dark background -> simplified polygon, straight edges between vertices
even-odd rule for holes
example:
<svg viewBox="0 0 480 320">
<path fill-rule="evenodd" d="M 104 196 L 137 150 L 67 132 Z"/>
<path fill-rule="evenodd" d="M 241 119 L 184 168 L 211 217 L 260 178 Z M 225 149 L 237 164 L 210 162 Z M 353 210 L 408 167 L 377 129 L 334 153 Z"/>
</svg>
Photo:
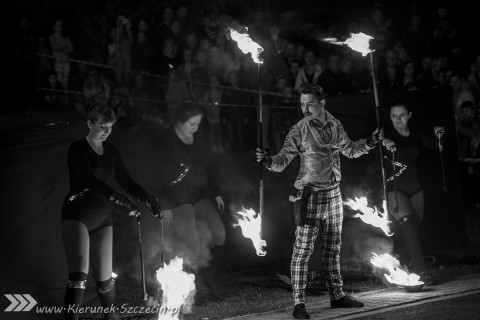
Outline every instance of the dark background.
<svg viewBox="0 0 480 320">
<path fill-rule="evenodd" d="M 85 122 L 70 113 L 50 115 L 17 114 L 4 106 L 1 110 L 0 161 L 0 284 L 2 293 L 28 293 L 41 298 L 40 304 L 59 304 L 62 298 L 67 273 L 61 237 L 60 211 L 62 202 L 68 191 L 68 178 L 66 162 L 67 149 L 70 143 L 85 136 L 87 132 Z M 426 253 L 431 254 L 444 250 L 465 248 L 467 244 L 462 197 L 462 187 L 460 183 L 450 95 L 430 91 L 411 93 L 407 96 L 414 108 L 413 123 L 430 135 L 435 125 L 441 124 L 446 127 L 444 158 L 449 192 L 443 193 L 441 170 L 438 152 L 426 152 L 422 161 L 422 177 L 425 187 L 426 209 L 421 234 Z M 156 1 L 9 1 L 5 11 L 7 25 L 14 26 L 24 14 L 31 19 L 38 34 L 50 35 L 52 21 L 59 16 L 68 21 L 67 30 L 75 44 L 75 57 L 95 62 L 104 61 L 106 31 L 119 10 L 128 12 L 129 8 L 144 8 L 144 13 L 153 19 L 160 15 L 163 3 Z M 293 238 L 293 217 L 288 195 L 294 193 L 293 184 L 297 172 L 296 163 L 292 164 L 283 174 L 264 173 L 265 189 L 264 237 L 268 244 L 268 255 L 262 258 L 256 256 L 249 240 L 242 237 L 239 230 L 231 227 L 231 219 L 226 216 L 227 238 L 225 264 L 232 270 L 279 263 L 288 265 Z M 295 9 L 306 19 L 325 25 L 337 20 L 351 20 L 369 13 L 374 1 L 218 1 L 242 23 L 249 24 L 252 10 L 263 10 L 274 14 Z M 117 127 L 109 140 L 118 146 L 133 177 L 154 193 L 158 187 L 154 176 L 162 162 L 162 156 L 155 147 L 161 129 L 150 124 L 133 133 Z M 468 49 L 466 53 L 470 62 L 479 51 L 479 42 L 475 37 L 474 28 L 478 13 L 467 1 L 388 1 L 391 17 L 398 20 L 398 27 L 405 27 L 408 19 L 402 19 L 416 9 L 423 13 L 427 26 L 433 27 L 435 8 L 444 3 L 454 17 L 459 36 Z M 258 205 L 258 168 L 251 153 L 225 155 L 219 162 L 219 169 L 224 171 L 228 182 L 224 187 L 229 214 L 242 204 Z M 374 102 L 372 93 L 351 96 L 329 97 L 326 109 L 340 119 L 353 140 L 367 136 L 376 127 Z M 381 192 L 379 178 L 378 155 L 372 154 L 353 160 L 342 157 L 342 189 L 344 198 L 367 193 L 375 200 Z M 122 278 L 137 281 L 139 277 L 139 263 L 135 221 L 118 212 L 115 223 L 115 270 Z M 342 252 L 342 264 L 361 263 L 372 249 L 390 242 L 379 231 L 364 225 L 357 219 L 345 218 Z M 160 224 L 146 213 L 143 222 L 147 272 L 151 274 L 159 265 Z M 14 105 L 18 99 L 18 91 L 12 89 L 13 83 L 7 81 L 4 105 Z M 9 64 L 7 56 L 5 66 L 7 79 L 14 75 L 16 66 Z M 395 100 L 394 96 L 380 95 L 380 105 L 384 106 Z M 68 121 L 68 125 L 47 125 L 61 120 Z M 382 123 L 386 123 L 385 108 L 381 106 Z M 0 309 L 6 307 L 7 299 L 0 299 Z M 5 42 L 9 44 L 11 34 L 7 28 Z"/>
</svg>

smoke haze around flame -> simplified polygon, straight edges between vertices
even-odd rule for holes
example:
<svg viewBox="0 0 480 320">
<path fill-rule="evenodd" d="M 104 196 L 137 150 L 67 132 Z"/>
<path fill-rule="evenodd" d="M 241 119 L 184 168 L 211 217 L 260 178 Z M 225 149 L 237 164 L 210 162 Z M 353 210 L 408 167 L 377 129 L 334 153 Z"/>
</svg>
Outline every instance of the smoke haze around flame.
<svg viewBox="0 0 480 320">
<path fill-rule="evenodd" d="M 380 229 L 367 224 L 357 218 L 348 218 L 355 212 L 344 205 L 344 221 L 342 235 L 342 241 L 341 258 L 342 264 L 351 264 L 359 266 L 365 274 L 372 274 L 384 280 L 383 271 L 373 267 L 370 261 L 372 257 L 372 252 L 379 254 L 387 253 L 393 256 L 393 239 L 385 235 Z M 381 196 L 378 191 L 368 187 L 368 183 L 364 181 L 360 183 L 361 187 L 349 187 L 343 188 L 343 195 L 344 199 L 364 196 L 368 198 L 369 202 L 376 203 Z"/>
</svg>

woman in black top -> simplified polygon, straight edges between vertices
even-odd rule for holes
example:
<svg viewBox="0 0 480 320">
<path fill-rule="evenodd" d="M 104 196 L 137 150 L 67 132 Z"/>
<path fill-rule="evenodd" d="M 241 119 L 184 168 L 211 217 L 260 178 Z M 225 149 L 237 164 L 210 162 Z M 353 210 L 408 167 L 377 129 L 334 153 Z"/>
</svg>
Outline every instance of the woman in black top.
<svg viewBox="0 0 480 320">
<path fill-rule="evenodd" d="M 394 241 L 398 251 L 402 251 L 399 247 L 406 251 L 400 253 L 401 259 L 405 256 L 404 263 L 409 263 L 416 273 L 420 274 L 422 282 L 430 286 L 433 282 L 432 277 L 428 272 L 418 232 L 418 227 L 423 220 L 424 202 L 424 193 L 419 174 L 418 161 L 422 148 L 434 148 L 433 140 L 410 128 L 408 123 L 412 114 L 405 102 L 399 102 L 392 105 L 390 109 L 390 118 L 394 129 L 386 133 L 387 138 L 383 140 L 383 144 L 388 149 L 395 152 L 395 161 L 404 164 L 404 168 L 396 168 L 395 173 L 399 175 L 389 180 L 387 186 L 388 210 L 389 214 L 394 217 L 400 227 L 400 232 L 396 232 Z M 444 127 L 435 127 L 434 132 L 436 136 L 443 135 Z M 386 166 L 387 176 L 392 178 L 394 174 L 391 166 Z"/>
<path fill-rule="evenodd" d="M 213 285 L 213 268 L 204 268 L 211 264 L 212 256 L 218 256 L 218 252 L 212 253 L 212 249 L 216 247 L 215 251 L 221 250 L 225 240 L 225 228 L 219 213 L 223 212 L 224 204 L 219 183 L 219 172 L 217 164 L 213 159 L 211 147 L 206 144 L 201 134 L 195 135 L 204 116 L 203 111 L 198 105 L 187 105 L 178 110 L 175 123 L 167 132 L 161 145 L 164 156 L 162 160 L 164 164 L 162 176 L 163 183 L 162 202 L 164 220 L 170 225 L 167 229 L 170 233 L 169 240 L 172 244 L 166 245 L 167 255 L 182 257 L 187 268 L 195 272 L 202 270 L 201 274 L 197 274 L 197 279 L 207 286 L 213 295 L 217 294 Z M 199 303 L 197 294 L 197 304 Z"/>
<path fill-rule="evenodd" d="M 105 141 L 111 132 L 115 121 L 115 114 L 111 108 L 102 106 L 90 100 L 87 108 L 89 132 L 86 137 L 71 144 L 68 153 L 68 162 L 70 182 L 70 190 L 64 202 L 62 210 L 62 226 L 63 240 L 67 259 L 69 274 L 64 304 L 67 319 L 78 319 L 77 309 L 81 304 L 86 283 L 89 265 L 96 283 L 100 300 L 105 308 L 111 307 L 115 300 L 114 280 L 112 276 L 112 251 L 113 243 L 112 220 L 112 212 L 115 204 L 125 207 L 131 216 L 136 216 L 140 214 L 134 202 L 111 187 L 111 183 L 115 178 L 124 190 L 133 197 L 144 202 L 160 214 L 158 202 L 154 196 L 150 194 L 131 178 L 116 147 Z M 103 310 L 108 319 L 118 319 L 112 310 Z"/>
</svg>

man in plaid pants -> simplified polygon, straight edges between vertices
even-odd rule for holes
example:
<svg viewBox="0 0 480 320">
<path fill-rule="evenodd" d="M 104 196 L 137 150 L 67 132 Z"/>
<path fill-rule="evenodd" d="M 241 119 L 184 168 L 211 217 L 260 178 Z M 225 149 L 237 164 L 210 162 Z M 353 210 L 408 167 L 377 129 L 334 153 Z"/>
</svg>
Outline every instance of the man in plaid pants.
<svg viewBox="0 0 480 320">
<path fill-rule="evenodd" d="M 278 155 L 270 156 L 266 150 L 256 149 L 256 157 L 258 162 L 262 162 L 269 170 L 276 172 L 282 172 L 296 156 L 300 155 L 300 167 L 299 174 L 294 185 L 299 191 L 299 197 L 295 204 L 296 223 L 295 240 L 291 264 L 291 279 L 293 290 L 294 309 L 293 316 L 297 319 L 309 319 L 309 315 L 305 308 L 305 290 L 307 283 L 308 263 L 314 249 L 314 245 L 317 235 L 321 235 L 322 265 L 326 280 L 332 308 L 347 308 L 364 307 L 362 303 L 342 291 L 343 281 L 340 272 L 340 254 L 343 213 L 342 199 L 339 185 L 341 180 L 340 161 L 340 152 L 351 159 L 367 153 L 383 138 L 383 130 L 375 130 L 370 137 L 353 142 L 349 139 L 340 122 L 324 109 L 325 105 L 325 95 L 323 89 L 317 85 L 304 85 L 301 90 L 300 103 L 304 118 L 291 128 Z"/>
</svg>

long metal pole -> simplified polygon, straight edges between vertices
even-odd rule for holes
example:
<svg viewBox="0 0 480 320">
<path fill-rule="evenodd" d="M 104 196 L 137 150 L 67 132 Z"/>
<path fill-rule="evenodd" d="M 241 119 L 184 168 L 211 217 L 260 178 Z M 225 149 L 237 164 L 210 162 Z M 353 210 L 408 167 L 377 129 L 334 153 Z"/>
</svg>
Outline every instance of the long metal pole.
<svg viewBox="0 0 480 320">
<path fill-rule="evenodd" d="M 141 227 L 141 223 L 140 216 L 137 217 L 138 229 L 138 239 L 140 255 L 141 269 L 142 290 L 142 301 L 146 301 L 148 297 L 146 292 L 146 288 L 145 273 L 144 260 L 142 246 Z"/>
<path fill-rule="evenodd" d="M 380 129 L 381 127 L 380 116 L 379 107 L 380 109 L 378 94 L 376 79 L 375 68 L 374 61 L 373 52 L 370 52 L 370 58 L 372 73 L 372 77 L 374 93 L 375 105 L 377 128 Z M 378 143 L 379 152 L 382 176 L 383 190 L 384 199 L 387 204 L 384 209 L 385 211 L 384 213 L 388 215 L 388 203 L 386 185 L 386 179 L 383 154 L 382 143 Z"/>
<path fill-rule="evenodd" d="M 261 67 L 261 63 L 257 63 L 258 67 L 258 85 L 259 101 L 257 113 L 258 124 L 257 133 L 257 144 L 262 151 L 263 149 L 263 119 L 262 96 L 262 84 Z M 263 170 L 263 166 L 260 162 L 259 169 L 260 178 L 259 181 L 259 212 L 260 218 L 263 225 L 264 201 L 264 195 Z M 263 234 L 262 229 L 263 229 L 261 224 L 260 235 L 261 239 Z"/>
<path fill-rule="evenodd" d="M 448 192 L 447 186 L 446 184 L 445 169 L 443 157 L 443 147 L 441 142 L 441 138 L 438 136 L 437 135 L 438 141 L 439 153 L 441 166 L 443 182 L 443 188 L 444 192 Z"/>
</svg>

